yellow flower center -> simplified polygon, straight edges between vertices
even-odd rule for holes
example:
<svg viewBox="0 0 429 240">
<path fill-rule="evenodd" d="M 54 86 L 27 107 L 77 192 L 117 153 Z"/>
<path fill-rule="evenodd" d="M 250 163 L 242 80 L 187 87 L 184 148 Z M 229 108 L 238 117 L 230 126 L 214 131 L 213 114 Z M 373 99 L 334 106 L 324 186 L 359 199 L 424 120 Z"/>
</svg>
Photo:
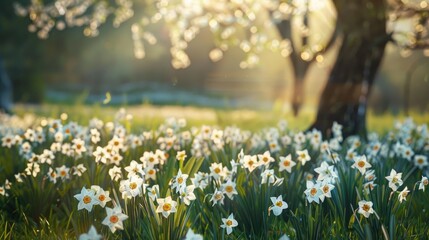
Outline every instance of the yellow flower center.
<svg viewBox="0 0 429 240">
<path fill-rule="evenodd" d="M 365 161 L 359 161 L 357 165 L 359 166 L 357 167 L 363 168 L 365 165 Z"/>
<path fill-rule="evenodd" d="M 366 204 L 365 203 L 362 207 L 363 210 L 367 212 L 370 210 L 370 206 Z"/>
<path fill-rule="evenodd" d="M 226 186 L 225 189 L 225 191 L 229 193 L 233 191 L 233 187 L 231 186 Z"/>
<path fill-rule="evenodd" d="M 248 163 L 249 166 L 251 166 L 255 163 L 251 160 L 249 160 Z"/>
<path fill-rule="evenodd" d="M 425 186 L 429 184 L 429 180 L 427 179 L 426 178 L 423 182 L 423 183 Z"/>
<path fill-rule="evenodd" d="M 306 157 L 306 154 L 302 153 L 301 155 L 300 153 L 300 158 L 303 159 Z"/>
<path fill-rule="evenodd" d="M 106 199 L 105 195 L 101 194 L 103 195 L 100 195 L 98 199 L 102 202 Z"/>
<path fill-rule="evenodd" d="M 229 218 L 226 222 L 227 227 L 228 226 L 231 226 L 233 224 L 232 220 L 229 220 Z"/>
<path fill-rule="evenodd" d="M 317 191 L 317 189 L 316 188 L 312 188 L 310 192 L 310 193 L 312 196 L 316 195 Z"/>
<path fill-rule="evenodd" d="M 137 188 L 137 184 L 135 182 L 131 182 L 129 186 L 131 190 L 132 189 L 136 189 Z"/>
<path fill-rule="evenodd" d="M 163 211 L 167 212 L 171 210 L 171 204 L 167 203 L 164 203 L 163 208 L 162 206 L 163 210 Z"/>
<path fill-rule="evenodd" d="M 285 166 L 286 167 L 290 166 L 290 161 L 286 160 L 283 162 L 284 167 Z"/>
<path fill-rule="evenodd" d="M 279 207 L 282 207 L 283 205 L 282 201 L 277 201 L 275 205 Z"/>
<path fill-rule="evenodd" d="M 223 195 L 219 193 L 217 194 L 215 194 L 215 199 L 218 200 L 222 199 Z"/>
<path fill-rule="evenodd" d="M 268 162 L 269 158 L 268 160 L 268 157 L 263 157 L 263 162 Z"/>
<path fill-rule="evenodd" d="M 393 177 L 392 179 L 392 183 L 397 183 L 398 181 L 397 177 Z"/>
<path fill-rule="evenodd" d="M 87 195 L 86 194 L 83 198 L 83 201 L 85 204 L 89 204 L 91 201 L 91 197 Z"/>
<path fill-rule="evenodd" d="M 423 159 L 421 158 L 420 157 L 417 161 L 419 165 L 420 163 L 420 165 L 424 163 Z"/>
<path fill-rule="evenodd" d="M 114 224 L 118 222 L 119 220 L 119 219 L 116 215 L 112 215 L 112 217 L 111 215 L 109 219 L 110 221 L 110 222 Z"/>
<path fill-rule="evenodd" d="M 220 168 L 215 168 L 214 171 L 217 175 L 218 174 L 221 172 Z"/>
<path fill-rule="evenodd" d="M 183 178 L 181 177 L 180 176 L 177 180 L 178 183 L 181 184 L 183 183 Z"/>
<path fill-rule="evenodd" d="M 329 191 L 329 186 L 327 185 L 326 184 L 323 188 L 323 192 L 326 193 L 330 192 Z"/>
<path fill-rule="evenodd" d="M 63 169 L 60 173 L 61 176 L 66 176 L 67 174 L 68 173 L 64 170 Z"/>
<path fill-rule="evenodd" d="M 156 172 L 152 169 L 151 169 L 148 171 L 149 175 L 152 175 Z"/>
<path fill-rule="evenodd" d="M 154 157 L 150 157 L 149 160 L 149 162 L 154 162 L 155 161 Z"/>
</svg>

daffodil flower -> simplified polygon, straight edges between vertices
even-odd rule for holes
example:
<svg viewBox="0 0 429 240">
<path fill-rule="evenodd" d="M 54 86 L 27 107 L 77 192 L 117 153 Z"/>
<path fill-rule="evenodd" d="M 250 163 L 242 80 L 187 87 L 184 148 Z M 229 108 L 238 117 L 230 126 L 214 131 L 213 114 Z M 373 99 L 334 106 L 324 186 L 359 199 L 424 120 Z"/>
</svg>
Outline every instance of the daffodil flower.
<svg viewBox="0 0 429 240">
<path fill-rule="evenodd" d="M 106 207 L 106 211 L 107 215 L 106 217 L 102 222 L 102 224 L 108 226 L 112 233 L 114 233 L 117 229 L 122 230 L 123 228 L 123 221 L 129 218 L 128 217 L 128 216 L 122 213 L 122 210 L 120 206 L 118 204 L 116 207 L 112 209 L 113 208 Z"/>
<path fill-rule="evenodd" d="M 231 213 L 228 218 L 222 218 L 222 220 L 223 224 L 219 227 L 226 228 L 227 233 L 228 235 L 231 234 L 234 227 L 238 226 L 238 222 L 234 219 L 233 213 Z"/>
<path fill-rule="evenodd" d="M 276 198 L 277 197 L 272 197 L 270 198 L 273 204 L 274 205 L 270 207 L 269 210 L 272 210 L 274 215 L 277 216 L 279 216 L 282 212 L 284 209 L 288 208 L 288 204 L 284 201 L 283 202 L 282 197 L 281 195 Z"/>
<path fill-rule="evenodd" d="M 73 196 L 79 201 L 78 206 L 78 210 L 85 209 L 90 212 L 91 212 L 94 205 L 98 205 L 99 203 L 98 199 L 95 196 L 95 191 L 91 190 L 92 189 L 87 189 L 84 187 L 83 187 L 80 194 L 77 194 Z"/>
</svg>

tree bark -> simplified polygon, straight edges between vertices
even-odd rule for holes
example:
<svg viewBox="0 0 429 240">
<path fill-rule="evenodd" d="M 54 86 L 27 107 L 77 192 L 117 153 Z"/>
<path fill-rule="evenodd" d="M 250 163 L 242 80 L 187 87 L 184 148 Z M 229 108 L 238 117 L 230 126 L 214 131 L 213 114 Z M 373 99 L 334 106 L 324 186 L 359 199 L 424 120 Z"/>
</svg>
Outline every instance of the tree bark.
<svg viewBox="0 0 429 240">
<path fill-rule="evenodd" d="M 331 137 L 331 127 L 335 121 L 343 126 L 343 136 L 358 135 L 366 137 L 366 117 L 368 97 L 371 91 L 376 74 L 382 60 L 388 39 L 386 32 L 386 8 L 384 0 L 366 1 L 345 1 L 334 1 L 338 16 L 337 20 L 342 33 L 343 39 L 337 58 L 326 85 L 322 93 L 320 100 L 316 119 L 310 129 L 315 128 L 321 130 L 325 137 Z"/>
</svg>

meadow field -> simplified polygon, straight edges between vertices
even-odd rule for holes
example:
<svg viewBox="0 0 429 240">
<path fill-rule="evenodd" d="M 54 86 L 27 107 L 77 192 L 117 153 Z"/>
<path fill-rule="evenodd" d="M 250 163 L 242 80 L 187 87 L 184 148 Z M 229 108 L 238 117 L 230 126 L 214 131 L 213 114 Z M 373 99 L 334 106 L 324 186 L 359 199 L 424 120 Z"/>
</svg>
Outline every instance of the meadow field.
<svg viewBox="0 0 429 240">
<path fill-rule="evenodd" d="M 0 239 L 332 239 L 429 239 L 428 185 L 429 115 L 413 113 L 412 117 L 369 114 L 368 119 L 369 136 L 342 138 L 342 125 L 332 125 L 333 139 L 324 139 L 319 131 L 306 129 L 314 118 L 308 111 L 295 118 L 278 106 L 266 111 L 147 105 L 122 108 L 98 106 L 48 104 L 35 106 L 17 105 L 14 116 L 0 115 Z"/>
</svg>

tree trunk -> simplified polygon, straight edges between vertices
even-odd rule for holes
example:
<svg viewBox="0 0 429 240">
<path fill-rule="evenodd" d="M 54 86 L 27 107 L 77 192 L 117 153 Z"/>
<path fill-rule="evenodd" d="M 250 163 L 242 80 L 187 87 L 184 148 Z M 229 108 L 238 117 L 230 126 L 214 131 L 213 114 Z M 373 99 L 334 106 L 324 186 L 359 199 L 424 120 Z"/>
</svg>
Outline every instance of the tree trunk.
<svg viewBox="0 0 429 240">
<path fill-rule="evenodd" d="M 343 126 L 343 136 L 346 137 L 352 135 L 366 136 L 366 112 L 368 99 L 378 69 L 382 59 L 387 41 L 386 26 L 386 7 L 383 0 L 368 1 L 345 1 L 333 1 L 337 9 L 339 27 L 342 32 L 343 40 L 335 63 L 320 99 L 316 120 L 310 128 L 315 128 L 321 130 L 325 137 L 331 137 L 331 127 L 335 121 Z"/>
</svg>

